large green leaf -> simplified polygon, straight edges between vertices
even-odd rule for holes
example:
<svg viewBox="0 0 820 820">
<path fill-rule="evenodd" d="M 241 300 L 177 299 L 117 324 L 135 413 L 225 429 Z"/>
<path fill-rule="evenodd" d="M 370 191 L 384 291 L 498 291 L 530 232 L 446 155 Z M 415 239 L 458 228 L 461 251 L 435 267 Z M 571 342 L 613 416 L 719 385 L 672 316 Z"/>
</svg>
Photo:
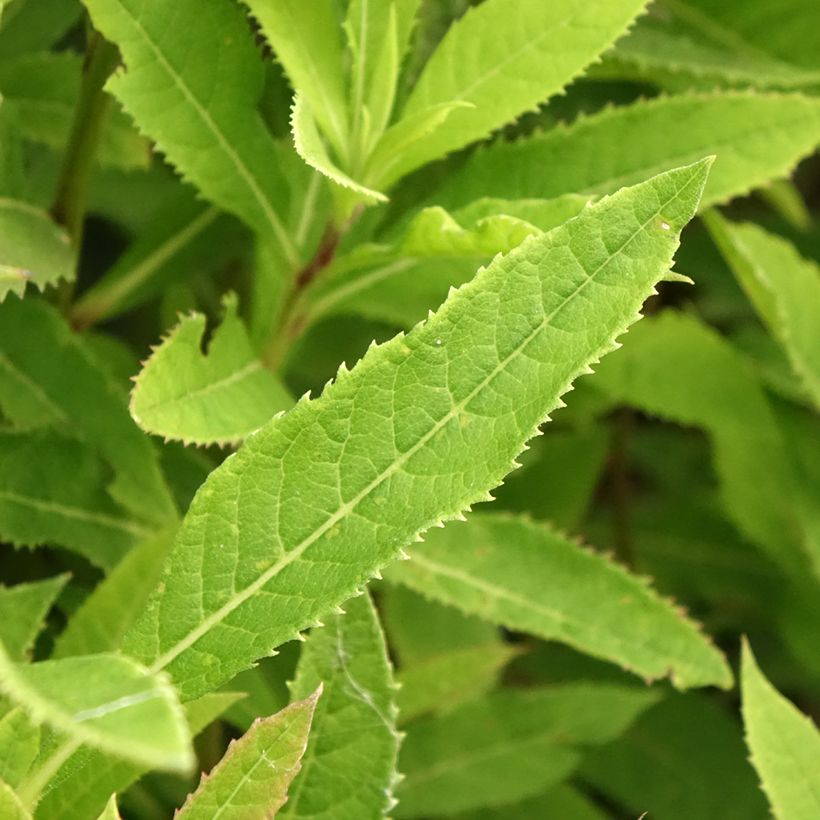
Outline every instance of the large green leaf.
<svg viewBox="0 0 820 820">
<path fill-rule="evenodd" d="M 23 660 L 31 648 L 37 635 L 41 629 L 46 615 L 68 580 L 67 574 L 35 582 L 23 583 L 10 587 L 0 585 L 0 639 L 9 657 L 14 661 Z"/>
<path fill-rule="evenodd" d="M 0 408 L 8 420 L 18 427 L 51 426 L 87 441 L 114 470 L 114 480 L 108 490 L 116 501 L 140 520 L 154 524 L 165 524 L 176 519 L 176 510 L 159 468 L 156 454 L 150 442 L 136 427 L 128 414 L 125 398 L 119 388 L 99 366 L 81 340 L 69 327 L 55 309 L 40 301 L 11 299 L 0 306 Z M 33 338 L 37 339 L 36 345 L 29 342 Z"/>
<path fill-rule="evenodd" d="M 609 192 L 664 169 L 689 162 L 710 152 L 718 155 L 701 201 L 701 207 L 722 202 L 788 174 L 800 159 L 813 151 L 820 140 L 820 101 L 797 94 L 754 94 L 734 92 L 718 92 L 709 94 L 685 94 L 642 101 L 623 107 L 616 107 L 516 142 L 499 142 L 477 153 L 447 181 L 435 200 L 450 207 L 469 202 L 481 195 L 507 198 L 550 197 L 573 192 L 588 194 Z"/>
<path fill-rule="evenodd" d="M 820 814 L 820 733 L 813 722 L 777 691 L 762 673 L 748 645 L 744 642 L 742 658 L 741 679 L 744 724 L 752 761 L 758 773 L 775 817 L 779 820 L 811 820 Z"/>
<path fill-rule="evenodd" d="M 184 318 L 153 353 L 137 377 L 130 405 L 131 414 L 140 427 L 148 432 L 188 443 L 205 444 L 238 442 L 259 428 L 277 413 L 292 406 L 293 401 L 278 378 L 263 366 L 251 344 L 245 326 L 237 314 L 236 297 L 229 297 L 225 302 L 225 315 L 203 354 L 202 340 L 207 319 L 201 314 L 192 314 Z"/>
<path fill-rule="evenodd" d="M 155 768 L 186 772 L 193 766 L 193 756 L 188 729 L 174 691 L 163 674 L 151 674 L 137 663 L 121 655 L 106 654 L 17 665 L 9 659 L 4 649 L 0 646 L 0 689 L 27 711 L 36 722 L 45 723 L 66 736 L 65 746 L 75 749 L 81 744 L 88 744 L 123 759 Z"/>
<path fill-rule="evenodd" d="M 562 784 L 542 794 L 516 804 L 476 810 L 458 815 L 458 820 L 533 820 L 533 818 L 554 818 L 562 820 L 610 820 L 610 815 L 579 790 L 568 784 Z"/>
<path fill-rule="evenodd" d="M 181 820 L 211 820 L 216 817 L 232 820 L 265 820 L 274 816 L 288 799 L 288 788 L 300 769 L 317 701 L 322 693 L 320 688 L 307 698 L 291 704 L 272 716 L 258 719 L 241 738 L 232 742 L 221 760 L 210 773 L 203 777 L 198 788 L 174 816 Z"/>
<path fill-rule="evenodd" d="M 485 806 L 499 806 L 535 795 L 562 781 L 580 762 L 584 749 L 610 741 L 624 731 L 637 716 L 658 698 L 652 691 L 607 684 L 570 684 L 562 686 L 524 690 L 504 690 L 463 706 L 445 716 L 426 719 L 411 725 L 400 756 L 400 770 L 407 776 L 398 789 L 399 802 L 395 817 L 423 817 L 449 814 Z"/>
<path fill-rule="evenodd" d="M 452 26 L 428 61 L 400 116 L 410 117 L 444 104 L 460 102 L 471 104 L 451 112 L 445 126 L 435 129 L 409 149 L 387 178 L 377 184 L 384 185 L 427 162 L 484 137 L 560 91 L 621 34 L 645 5 L 644 0 L 589 0 L 583 3 L 566 0 L 545 3 L 539 0 L 487 0 L 476 8 L 472 8 Z"/>
<path fill-rule="evenodd" d="M 816 264 L 801 257 L 796 248 L 787 241 L 753 224 L 739 224 L 726 221 L 716 212 L 709 212 L 706 221 L 725 258 L 772 335 L 780 341 L 793 367 L 816 406 L 820 408 L 820 271 Z"/>
<path fill-rule="evenodd" d="M 275 144 L 257 110 L 265 75 L 241 9 L 229 0 L 211 0 L 204 6 L 195 0 L 181 0 L 170 5 L 164 0 L 87 0 L 86 5 L 97 28 L 120 48 L 127 70 L 114 75 L 107 87 L 184 176 L 192 181 L 211 201 L 246 221 L 251 227 L 277 241 L 284 256 L 294 264 L 298 255 L 278 213 L 288 198 L 287 186 L 277 169 Z"/>
<path fill-rule="evenodd" d="M 669 269 L 680 230 L 695 211 L 710 163 L 706 160 L 655 178 L 590 206 L 577 218 L 499 258 L 450 298 L 436 315 L 410 333 L 371 350 L 351 373 L 342 371 L 316 401 L 303 400 L 289 413 L 265 426 L 210 475 L 190 507 L 162 582 L 145 614 L 124 641 L 123 649 L 156 670 L 168 669 L 186 700 L 217 686 L 345 600 L 420 532 L 481 500 L 511 470 L 513 460 L 574 379 L 613 347 L 614 339 L 639 317 L 639 307 Z"/>
<path fill-rule="evenodd" d="M 66 547 L 83 555 L 96 565 L 104 568 L 112 566 L 136 543 L 151 533 L 150 527 L 128 515 L 111 500 L 105 488 L 111 476 L 93 449 L 81 441 L 48 431 L 30 433 L 0 431 L 0 533 L 4 540 L 19 545 L 33 546 L 51 543 Z"/>
<path fill-rule="evenodd" d="M 674 607 L 657 596 L 642 580 L 605 558 L 570 541 L 547 525 L 504 515 L 475 515 L 464 525 L 454 524 L 426 535 L 425 542 L 411 549 L 411 560 L 390 568 L 387 578 L 408 584 L 417 591 L 508 628 L 531 633 L 548 640 L 560 640 L 584 652 L 609 660 L 650 680 L 668 675 L 677 687 L 712 685 L 728 687 L 733 683 L 730 670 L 722 656 L 698 630 L 697 626 L 676 612 Z"/>
<path fill-rule="evenodd" d="M 764 820 L 768 815 L 764 799 L 755 782 L 754 772 L 747 760 L 737 717 L 713 701 L 699 694 L 671 696 L 643 713 L 620 738 L 590 754 L 580 767 L 580 778 L 624 809 L 618 816 L 638 817 L 641 812 L 666 820 L 691 820 L 695 818 L 720 818 L 724 820 Z"/>
<path fill-rule="evenodd" d="M 278 815 L 284 818 L 311 818 L 330 815 L 336 820 L 366 820 L 384 817 L 394 804 L 392 790 L 397 777 L 395 769 L 400 737 L 395 727 L 396 712 L 392 671 L 378 617 L 366 593 L 345 603 L 346 614 L 334 614 L 326 617 L 326 628 L 312 631 L 301 657 L 291 689 L 294 698 L 300 698 L 320 684 L 325 688 L 316 710 L 312 730 L 301 771 L 292 784 L 288 801 Z"/>
</svg>

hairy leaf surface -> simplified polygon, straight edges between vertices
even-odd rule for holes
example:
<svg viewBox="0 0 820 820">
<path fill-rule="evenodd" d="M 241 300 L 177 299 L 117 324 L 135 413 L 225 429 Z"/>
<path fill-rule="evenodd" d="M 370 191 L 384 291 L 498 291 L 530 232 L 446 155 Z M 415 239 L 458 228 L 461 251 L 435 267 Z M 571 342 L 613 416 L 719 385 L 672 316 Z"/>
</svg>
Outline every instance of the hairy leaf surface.
<svg viewBox="0 0 820 820">
<path fill-rule="evenodd" d="M 502 480 L 522 446 L 578 375 L 612 348 L 614 339 L 633 322 L 644 299 L 669 269 L 679 231 L 695 211 L 710 162 L 703 161 L 623 191 L 586 209 L 579 217 L 500 258 L 447 300 L 441 311 L 410 333 L 371 350 L 351 373 L 342 372 L 317 400 L 300 402 L 293 411 L 263 427 L 209 477 L 192 504 L 167 567 L 167 574 L 143 617 L 126 638 L 123 649 L 156 670 L 168 669 L 187 700 L 215 687 L 349 597 L 421 531 L 479 501 Z"/>
<path fill-rule="evenodd" d="M 412 725 L 401 750 L 400 770 L 407 776 L 398 789 L 399 802 L 395 817 L 427 817 L 514 802 L 542 792 L 563 780 L 578 765 L 584 749 L 610 741 L 624 731 L 637 716 L 658 698 L 654 692 L 609 684 L 570 684 L 556 687 L 500 691 L 474 703 L 467 704 L 445 716 L 426 719 Z"/>
<path fill-rule="evenodd" d="M 252 346 L 243 322 L 237 314 L 236 297 L 226 298 L 224 318 L 209 342 L 207 351 L 203 353 L 202 342 L 207 317 L 195 313 L 183 318 L 154 352 L 139 374 L 131 398 L 130 413 L 140 427 L 148 432 L 188 443 L 205 444 L 238 442 L 259 428 L 278 412 L 292 406 L 293 402 L 279 379 L 263 366 Z"/>
<path fill-rule="evenodd" d="M 585 194 L 608 192 L 664 169 L 692 161 L 708 152 L 718 155 L 701 201 L 701 208 L 733 198 L 787 174 L 801 158 L 812 152 L 820 140 L 820 101 L 799 94 L 763 95 L 735 92 L 718 92 L 710 94 L 691 93 L 639 102 L 578 119 L 575 123 L 511 143 L 499 142 L 475 154 L 445 185 L 435 200 L 448 207 L 464 204 L 482 195 L 506 198 L 552 197 L 571 192 Z"/>
<path fill-rule="evenodd" d="M 528 632 L 547 640 L 560 640 L 584 652 L 604 658 L 648 679 L 669 676 L 678 688 L 707 685 L 731 686 L 732 675 L 723 657 L 698 630 L 696 625 L 676 612 L 672 605 L 659 598 L 643 581 L 611 561 L 570 541 L 548 526 L 505 515 L 474 515 L 465 525 L 454 524 L 426 535 L 425 542 L 411 549 L 411 560 L 391 567 L 387 578 L 405 583 L 417 591 L 513 630 Z"/>
<path fill-rule="evenodd" d="M 291 685 L 293 697 L 298 698 L 320 685 L 325 688 L 317 706 L 310 737 L 300 772 L 291 786 L 288 801 L 278 815 L 283 818 L 326 818 L 336 820 L 369 820 L 383 817 L 393 806 L 392 790 L 396 780 L 396 761 L 400 739 L 395 727 L 396 712 L 392 671 L 378 617 L 368 594 L 345 602 L 346 614 L 332 614 L 326 620 L 326 628 L 312 631 L 300 659 L 295 680 Z"/>
<path fill-rule="evenodd" d="M 470 10 L 451 27 L 427 63 L 404 108 L 401 116 L 411 116 L 440 104 L 465 101 L 473 107 L 455 110 L 450 114 L 446 127 L 435 130 L 409 150 L 393 173 L 391 181 L 421 165 L 484 137 L 560 91 L 622 33 L 644 6 L 643 0 L 593 0 L 582 3 L 566 0 L 544 3 L 539 0 L 488 0 Z"/>
<path fill-rule="evenodd" d="M 293 703 L 278 713 L 266 718 L 259 718 L 243 736 L 230 744 L 222 759 L 211 772 L 203 777 L 197 790 L 189 796 L 185 804 L 175 816 L 181 820 L 211 820 L 216 817 L 232 820 L 266 820 L 276 815 L 288 798 L 288 788 L 300 769 L 317 701 L 321 694 L 321 688 L 306 699 Z"/>
<path fill-rule="evenodd" d="M 176 167 L 213 202 L 247 222 L 253 229 L 276 238 L 286 259 L 296 262 L 296 252 L 278 214 L 287 198 L 287 186 L 277 169 L 275 144 L 257 110 L 264 74 L 241 8 L 228 0 L 211 0 L 205 6 L 194 0 L 181 0 L 170 5 L 163 0 L 89 0 L 85 3 L 97 28 L 120 48 L 127 69 L 109 80 L 109 89 Z"/>
<path fill-rule="evenodd" d="M 810 820 L 820 814 L 820 733 L 814 723 L 776 690 L 760 670 L 748 644 L 744 642 L 742 658 L 741 679 L 744 724 L 752 761 L 758 773 L 775 817 L 779 820 Z"/>
</svg>

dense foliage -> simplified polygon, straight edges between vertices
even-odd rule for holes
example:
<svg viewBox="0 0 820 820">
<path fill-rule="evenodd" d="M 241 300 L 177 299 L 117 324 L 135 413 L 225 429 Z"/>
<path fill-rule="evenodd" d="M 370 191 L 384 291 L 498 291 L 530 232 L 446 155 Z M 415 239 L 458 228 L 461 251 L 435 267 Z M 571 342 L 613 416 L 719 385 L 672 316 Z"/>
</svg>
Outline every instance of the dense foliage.
<svg viewBox="0 0 820 820">
<path fill-rule="evenodd" d="M 820 819 L 820 735 L 809 716 L 820 711 L 820 211 L 820 4 L 811 0 L 214 0 L 0 0 L 0 819 L 20 820 L 325 818 L 517 818 L 695 820 Z"/>
</svg>

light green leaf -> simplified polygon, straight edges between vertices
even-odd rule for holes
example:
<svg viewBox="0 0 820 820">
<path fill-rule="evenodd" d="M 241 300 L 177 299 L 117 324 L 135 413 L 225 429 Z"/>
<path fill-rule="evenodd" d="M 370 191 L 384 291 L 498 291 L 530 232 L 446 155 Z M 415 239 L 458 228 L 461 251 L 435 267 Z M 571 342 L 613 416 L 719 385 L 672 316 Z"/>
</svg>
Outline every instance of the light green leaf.
<svg viewBox="0 0 820 820">
<path fill-rule="evenodd" d="M 209 774 L 203 777 L 198 788 L 175 815 L 180 820 L 211 820 L 216 817 L 232 820 L 265 820 L 274 816 L 288 799 L 288 788 L 301 767 L 315 708 L 322 692 L 321 685 L 313 694 L 304 700 L 293 703 L 270 717 L 258 719 L 244 736 L 230 744 L 224 756 Z"/>
<path fill-rule="evenodd" d="M 317 686 L 324 685 L 324 692 L 316 709 L 313 726 L 301 771 L 292 784 L 288 801 L 278 816 L 282 818 L 312 818 L 330 813 L 335 820 L 369 820 L 383 817 L 394 805 L 392 790 L 397 777 L 395 767 L 400 738 L 395 727 L 396 712 L 392 671 L 378 617 L 367 593 L 345 603 L 346 614 L 331 614 L 326 620 L 326 628 L 312 631 L 303 651 L 291 689 L 294 698 L 301 698 Z"/>
<path fill-rule="evenodd" d="M 14 707 L 0 718 L 0 780 L 16 788 L 28 771 L 38 754 L 40 746 L 40 727 L 34 724 L 21 707 Z"/>
<path fill-rule="evenodd" d="M 9 197 L 0 197 L 0 302 L 11 292 L 21 297 L 30 281 L 39 291 L 62 280 L 71 280 L 74 276 L 74 253 L 66 233 L 41 209 L 22 200 Z"/>
<path fill-rule="evenodd" d="M 187 179 L 191 180 L 211 201 L 239 217 L 260 233 L 271 235 L 279 244 L 285 257 L 295 264 L 298 256 L 278 214 L 289 193 L 277 169 L 275 144 L 257 110 L 265 73 L 241 10 L 229 0 L 210 0 L 205 8 L 196 0 L 182 0 L 170 6 L 163 0 L 89 0 L 85 3 L 96 27 L 120 48 L 127 70 L 116 73 L 107 87 Z M 182 38 L 175 35 L 182 30 L 187 34 Z"/>
<path fill-rule="evenodd" d="M 150 594 L 160 579 L 163 565 L 173 541 L 175 530 L 162 532 L 132 548 L 106 576 L 70 617 L 67 627 L 57 638 L 52 657 L 57 658 L 113 651 L 119 648 L 122 637 L 143 610 Z"/>
<path fill-rule="evenodd" d="M 188 730 L 175 693 L 164 675 L 152 675 L 140 665 L 122 655 L 104 654 L 26 664 L 14 664 L 0 646 L 0 689 L 29 713 L 34 721 L 47 724 L 67 737 L 66 744 L 75 748 L 84 743 L 124 759 L 154 768 L 183 772 L 189 771 L 194 761 Z"/>
<path fill-rule="evenodd" d="M 598 368 L 594 386 L 615 399 L 676 423 L 704 428 L 711 439 L 716 470 L 721 481 L 721 495 L 728 515 L 741 533 L 764 549 L 782 567 L 799 579 L 806 578 L 809 560 L 820 573 L 820 545 L 813 540 L 801 503 L 794 468 L 787 456 L 784 440 L 763 390 L 743 360 L 724 339 L 694 317 L 668 311 L 636 327 L 617 357 L 612 357 Z"/>
<path fill-rule="evenodd" d="M 34 546 L 46 544 L 58 544 L 83 555 L 96 565 L 105 568 L 111 567 L 136 543 L 151 534 L 152 528 L 128 515 L 113 502 L 106 491 L 108 472 L 91 447 L 80 441 L 48 431 L 30 433 L 0 431 L 0 534 L 5 540 L 18 545 Z"/>
<path fill-rule="evenodd" d="M 150 764 L 137 765 L 89 747 L 85 746 L 74 753 L 60 768 L 46 786 L 37 809 L 38 820 L 87 820 L 103 811 L 110 794 L 123 792 L 144 773 L 155 767 Z M 195 736 L 241 697 L 239 693 L 222 692 L 209 694 L 184 705 L 186 719 L 191 735 Z"/>
<path fill-rule="evenodd" d="M 371 202 L 386 201 L 387 197 L 381 193 L 357 182 L 337 166 L 330 157 L 318 129 L 311 109 L 305 97 L 298 93 L 295 98 L 292 112 L 291 123 L 295 149 L 306 163 L 338 185 L 350 190 Z"/>
<path fill-rule="evenodd" d="M 610 684 L 571 684 L 560 686 L 522 690 L 503 690 L 440 717 L 426 719 L 411 725 L 402 748 L 399 767 L 406 777 L 398 789 L 399 803 L 395 813 L 396 818 L 433 816 L 516 802 L 539 793 L 559 783 L 576 768 L 586 748 L 608 742 L 619 735 L 645 709 L 658 699 L 655 692 Z"/>
<path fill-rule="evenodd" d="M 813 722 L 777 691 L 761 672 L 748 644 L 744 641 L 741 670 L 742 707 L 747 744 L 751 754 L 751 759 L 759 776 L 775 817 L 779 820 L 812 820 L 820 814 L 820 734 Z"/>
<path fill-rule="evenodd" d="M 13 424 L 20 427 L 53 426 L 86 441 L 112 466 L 115 478 L 108 490 L 115 500 L 140 520 L 161 526 L 176 519 L 176 510 L 160 471 L 156 454 L 149 440 L 136 427 L 128 414 L 125 400 L 119 388 L 97 364 L 93 357 L 55 309 L 41 301 L 12 299 L 0 306 L 0 409 Z M 30 343 L 31 337 L 38 340 L 37 346 Z"/>
<path fill-rule="evenodd" d="M 474 515 L 465 526 L 454 524 L 428 534 L 423 544 L 413 547 L 410 560 L 389 568 L 387 579 L 401 582 L 424 594 L 515 631 L 528 632 L 546 640 L 559 640 L 593 656 L 610 660 L 647 679 L 669 676 L 676 687 L 718 685 L 726 688 L 732 685 L 732 675 L 723 657 L 699 631 L 697 626 L 675 611 L 674 607 L 660 598 L 643 582 L 603 556 L 579 546 L 546 525 L 504 515 Z"/>
<path fill-rule="evenodd" d="M 317 400 L 300 402 L 292 411 L 265 426 L 210 475 L 192 503 L 167 567 L 167 574 L 144 615 L 124 641 L 123 649 L 156 671 L 167 668 L 187 700 L 217 686 L 348 598 L 420 532 L 482 500 L 510 469 L 516 455 L 577 376 L 612 348 L 614 339 L 639 317 L 638 309 L 670 267 L 679 231 L 695 211 L 710 163 L 706 159 L 600 201 L 560 228 L 530 240 L 481 271 L 473 281 L 451 296 L 439 312 L 409 334 L 372 349 L 353 371 L 340 373 Z"/>
<path fill-rule="evenodd" d="M 800 255 L 794 246 L 787 241 L 753 224 L 738 224 L 727 221 L 716 212 L 709 212 L 706 223 L 730 267 L 771 334 L 782 344 L 796 373 L 820 410 L 820 404 L 820 267 Z"/>
<path fill-rule="evenodd" d="M 439 104 L 460 101 L 470 103 L 474 108 L 452 111 L 446 129 L 438 129 L 416 145 L 402 163 L 402 174 L 484 137 L 560 91 L 619 36 L 646 4 L 641 0 L 589 0 L 583 3 L 561 0 L 545 3 L 540 0 L 487 0 L 476 8 L 472 8 L 452 26 L 426 65 L 406 104 L 402 117 L 416 114 Z"/>
<path fill-rule="evenodd" d="M 13 102 L 18 112 L 23 136 L 30 140 L 60 151 L 64 150 L 70 133 L 76 101 L 79 95 L 83 60 L 80 54 L 66 50 L 58 52 L 29 53 L 12 59 L 0 61 L 0 89 L 7 100 Z M 151 155 L 148 143 L 135 129 L 131 120 L 116 106 L 110 113 L 101 134 L 95 157 L 100 164 L 129 169 L 148 167 Z"/>
<path fill-rule="evenodd" d="M 725 201 L 784 176 L 820 142 L 820 101 L 797 94 L 754 94 L 735 92 L 717 92 L 709 94 L 691 93 L 642 101 L 623 107 L 617 107 L 517 142 L 499 142 L 476 154 L 449 180 L 434 201 L 451 208 L 485 195 L 506 198 L 553 197 L 570 192 L 590 194 L 612 191 L 666 168 L 688 162 L 709 152 L 718 155 L 704 193 L 700 208 Z"/>
<path fill-rule="evenodd" d="M 22 660 L 26 657 L 42 627 L 46 615 L 68 580 L 69 575 L 60 575 L 40 581 L 18 584 L 12 587 L 0 586 L 0 640 L 4 646 L 9 657 L 15 661 Z M 5 779 L 1 774 L 0 779 Z"/>
<path fill-rule="evenodd" d="M 624 809 L 618 816 L 636 818 L 642 813 L 667 820 L 692 820 L 696 818 L 719 818 L 723 820 L 765 820 L 768 816 L 765 800 L 755 782 L 754 771 L 748 762 L 736 715 L 722 707 L 719 703 L 701 694 L 672 695 L 642 714 L 621 737 L 587 756 L 578 772 L 581 779 Z M 697 784 L 697 788 L 691 788 L 686 784 Z"/>
<path fill-rule="evenodd" d="M 112 795 L 103 811 L 99 816 L 98 820 L 121 820 L 121 816 L 118 809 L 117 804 L 116 795 Z"/>
<path fill-rule="evenodd" d="M 246 0 L 246 4 L 260 25 L 262 32 L 284 67 L 293 85 L 306 100 L 324 134 L 330 141 L 341 162 L 346 165 L 350 159 L 349 127 L 344 85 L 344 74 L 339 22 L 336 17 L 333 0 L 312 0 L 308 3 L 298 0 Z"/>
<path fill-rule="evenodd" d="M 131 398 L 130 412 L 137 424 L 147 432 L 187 443 L 205 444 L 238 442 L 259 428 L 277 413 L 292 406 L 293 401 L 278 378 L 263 366 L 252 346 L 243 322 L 237 314 L 237 299 L 231 294 L 224 301 L 225 315 L 203 354 L 202 341 L 207 319 L 203 314 L 192 314 L 183 318 L 154 352 L 139 374 Z"/>
<path fill-rule="evenodd" d="M 25 808 L 11 787 L 0 780 L 0 815 L 6 820 L 32 820 L 32 816 Z"/>
</svg>

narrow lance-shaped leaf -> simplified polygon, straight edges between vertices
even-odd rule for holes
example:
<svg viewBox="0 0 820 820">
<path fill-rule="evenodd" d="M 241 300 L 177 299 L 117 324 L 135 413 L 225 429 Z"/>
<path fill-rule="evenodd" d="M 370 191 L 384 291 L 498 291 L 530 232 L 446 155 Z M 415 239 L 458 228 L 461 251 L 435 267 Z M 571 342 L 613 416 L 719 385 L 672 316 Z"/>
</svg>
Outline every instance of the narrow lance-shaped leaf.
<svg viewBox="0 0 820 820">
<path fill-rule="evenodd" d="M 547 525 L 505 515 L 475 515 L 464 525 L 455 524 L 427 535 L 424 543 L 412 548 L 411 560 L 390 568 L 387 578 L 405 583 L 419 592 L 510 629 L 532 633 L 543 639 L 564 641 L 578 650 L 612 661 L 648 679 L 667 676 L 680 688 L 708 685 L 732 686 L 732 675 L 724 659 L 694 625 L 653 592 L 646 584 L 606 558 L 569 541 Z"/>
<path fill-rule="evenodd" d="M 186 316 L 154 352 L 139 374 L 131 399 L 130 413 L 140 427 L 148 432 L 188 443 L 205 444 L 238 442 L 265 423 L 278 412 L 292 406 L 293 402 L 279 379 L 264 367 L 253 348 L 242 320 L 237 316 L 237 299 L 232 295 L 225 300 L 225 316 L 209 342 L 207 352 L 203 354 L 202 342 L 206 321 L 204 314 Z"/>
<path fill-rule="evenodd" d="M 252 228 L 275 239 L 288 262 L 297 263 L 297 254 L 278 213 L 288 196 L 286 184 L 277 171 L 275 143 L 257 110 L 264 79 L 263 68 L 241 9 L 229 0 L 211 0 L 204 6 L 194 0 L 181 0 L 170 5 L 163 0 L 88 0 L 86 4 L 95 26 L 121 49 L 126 68 L 109 81 L 108 88 L 175 166 L 213 202 L 247 222 Z M 230 76 L 230 84 L 221 80 Z"/>
<path fill-rule="evenodd" d="M 302 401 L 289 413 L 265 426 L 210 475 L 190 507 L 162 581 L 145 615 L 125 639 L 123 649 L 156 670 L 168 669 L 187 700 L 220 684 L 345 600 L 424 529 L 459 514 L 500 482 L 525 444 L 575 378 L 613 347 L 614 339 L 638 318 L 641 304 L 669 269 L 680 230 L 694 212 L 711 162 L 706 161 L 659 176 L 598 203 L 558 229 L 531 239 L 493 264 L 449 298 L 440 311 L 410 333 L 371 350 L 351 373 L 342 372 L 316 401 Z"/>
<path fill-rule="evenodd" d="M 777 691 L 761 672 L 748 644 L 744 642 L 742 658 L 741 679 L 744 724 L 752 761 L 758 773 L 775 817 L 779 820 L 812 820 L 820 814 L 820 733 L 813 722 Z"/>
<path fill-rule="evenodd" d="M 511 803 L 542 792 L 565 779 L 579 763 L 586 748 L 613 740 L 646 708 L 658 699 L 653 691 L 608 684 L 570 684 L 556 687 L 499 691 L 444 716 L 419 721 L 410 727 L 400 757 L 400 769 L 406 777 L 398 789 L 397 818 L 447 815 L 476 808 Z"/>
<path fill-rule="evenodd" d="M 155 767 L 153 763 L 136 764 L 116 757 L 85 745 L 74 753 L 59 769 L 46 786 L 37 808 L 38 820 L 86 820 L 103 811 L 110 794 L 123 792 L 142 775 Z M 240 698 L 242 694 L 231 692 L 219 692 L 206 695 L 184 705 L 186 721 L 191 735 L 195 736 Z"/>
<path fill-rule="evenodd" d="M 384 816 L 394 805 L 392 790 L 397 777 L 395 768 L 400 739 L 395 727 L 396 712 L 392 671 L 378 617 L 367 593 L 344 603 L 345 613 L 328 616 L 326 628 L 312 631 L 299 662 L 296 677 L 291 686 L 293 697 L 300 698 L 317 686 L 324 685 L 324 692 L 317 707 L 311 735 L 300 772 L 291 786 L 288 801 L 278 816 L 291 819 L 331 816 L 336 820 L 375 820 Z"/>
<path fill-rule="evenodd" d="M 730 223 L 715 212 L 709 212 L 706 223 L 730 266 L 772 335 L 780 341 L 797 373 L 816 406 L 820 407 L 820 267 L 800 256 L 795 247 L 785 240 L 754 225 Z"/>
<path fill-rule="evenodd" d="M 164 675 L 150 673 L 132 660 L 120 655 L 104 654 L 26 664 L 14 664 L 0 646 L 0 689 L 13 701 L 20 704 L 37 723 L 45 723 L 66 736 L 65 745 L 76 749 L 84 742 L 118 757 L 157 768 L 187 773 L 194 762 L 188 731 L 175 693 Z"/>
<path fill-rule="evenodd" d="M 754 94 L 735 92 L 718 92 L 710 94 L 691 93 L 657 98 L 611 109 L 512 143 L 499 142 L 477 153 L 445 183 L 433 200 L 451 208 L 482 196 L 509 198 L 550 197 L 572 192 L 589 194 L 610 192 L 666 168 L 689 162 L 709 152 L 718 155 L 701 201 L 701 208 L 728 200 L 788 174 L 801 158 L 812 152 L 820 140 L 820 101 L 797 94 Z"/>
<path fill-rule="evenodd" d="M 18 584 L 11 587 L 0 586 L 0 640 L 10 658 L 15 661 L 23 660 L 33 645 L 36 637 L 42 627 L 44 618 L 68 580 L 69 575 L 62 575 L 40 581 Z"/>
<path fill-rule="evenodd" d="M 591 0 L 583 3 L 561 0 L 545 3 L 540 0 L 487 0 L 478 7 L 472 8 L 451 27 L 427 63 L 402 112 L 402 117 L 415 115 L 441 104 L 465 101 L 473 106 L 452 111 L 445 127 L 436 129 L 413 146 L 387 179 L 387 183 L 423 164 L 484 137 L 561 90 L 620 35 L 646 4 L 643 0 Z"/>
<path fill-rule="evenodd" d="M 185 804 L 175 815 L 180 820 L 210 820 L 215 817 L 231 820 L 264 820 L 274 817 L 288 798 L 288 788 L 300 769 L 316 704 L 321 694 L 321 687 L 306 699 L 294 703 L 270 717 L 258 719 L 244 736 L 230 744 L 224 756 L 209 774 L 203 777 L 197 790 L 189 796 Z"/>
</svg>

